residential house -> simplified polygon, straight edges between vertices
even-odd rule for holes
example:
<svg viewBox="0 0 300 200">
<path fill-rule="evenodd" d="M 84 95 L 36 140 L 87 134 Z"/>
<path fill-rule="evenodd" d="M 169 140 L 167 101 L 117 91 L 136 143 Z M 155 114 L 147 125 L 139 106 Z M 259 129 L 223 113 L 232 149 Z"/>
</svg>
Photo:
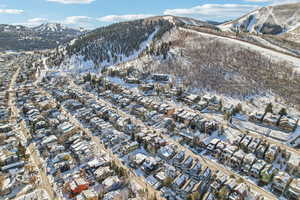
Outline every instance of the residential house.
<svg viewBox="0 0 300 200">
<path fill-rule="evenodd" d="M 259 178 L 262 170 L 263 170 L 267 163 L 263 160 L 260 159 L 258 160 L 253 164 L 251 169 L 250 172 L 251 176 L 256 177 L 254 178 Z"/>
<path fill-rule="evenodd" d="M 245 173 L 250 173 L 250 171 L 252 167 L 252 166 L 256 160 L 256 156 L 254 154 L 250 153 L 248 154 L 244 157 L 244 159 L 243 164 L 241 168 L 241 170 Z"/>
<path fill-rule="evenodd" d="M 298 178 L 294 178 L 289 185 L 289 187 L 287 188 L 285 196 L 289 199 L 292 200 L 299 200 L 300 198 L 300 179 Z"/>
<path fill-rule="evenodd" d="M 287 166 L 286 171 L 290 174 L 295 176 L 299 178 L 300 176 L 300 157 L 296 154 L 292 152 L 291 153 L 289 160 L 287 162 Z"/>
<path fill-rule="evenodd" d="M 289 174 L 285 173 L 287 172 L 280 171 L 279 173 L 274 176 L 273 181 L 271 187 L 273 190 L 282 194 L 284 193 L 290 183 L 292 179 Z"/>
<path fill-rule="evenodd" d="M 75 179 L 68 184 L 69 189 L 70 193 L 70 198 L 74 197 L 79 194 L 83 191 L 88 189 L 89 187 L 89 183 L 87 182 L 82 178 L 77 178 Z"/>
<path fill-rule="evenodd" d="M 230 167 L 234 168 L 235 169 L 239 169 L 242 165 L 244 158 L 246 155 L 240 148 L 238 151 L 234 152 L 231 158 L 230 159 L 229 163 L 228 163 Z"/>
<path fill-rule="evenodd" d="M 274 161 L 278 154 L 280 150 L 278 146 L 274 144 L 270 144 L 269 148 L 268 149 L 265 154 L 265 160 L 270 163 L 272 163 Z"/>
<path fill-rule="evenodd" d="M 107 167 L 99 167 L 94 173 L 95 176 L 97 181 L 100 182 L 113 175 L 113 171 L 109 168 L 111 167 L 105 166 Z"/>
</svg>

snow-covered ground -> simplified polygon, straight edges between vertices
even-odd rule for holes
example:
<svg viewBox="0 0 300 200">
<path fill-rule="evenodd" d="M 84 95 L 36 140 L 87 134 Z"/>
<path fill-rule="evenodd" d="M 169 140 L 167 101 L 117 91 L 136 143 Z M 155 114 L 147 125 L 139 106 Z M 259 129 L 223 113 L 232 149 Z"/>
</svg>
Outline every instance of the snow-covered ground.
<svg viewBox="0 0 300 200">
<path fill-rule="evenodd" d="M 69 58 L 65 61 L 63 65 L 59 66 L 56 67 L 56 69 L 65 71 L 69 71 L 77 73 L 87 72 L 88 71 L 97 73 L 98 72 L 104 67 L 112 66 L 113 65 L 117 65 L 121 63 L 128 62 L 128 61 L 136 59 L 147 47 L 149 47 L 153 40 L 156 34 L 159 30 L 159 29 L 160 28 L 156 27 L 155 31 L 151 33 L 145 41 L 140 44 L 140 48 L 129 56 L 127 56 L 123 54 L 121 54 L 117 56 L 118 58 L 117 63 L 113 61 L 112 57 L 111 57 L 109 62 L 107 61 L 102 62 L 98 67 L 93 61 L 89 60 L 85 60 L 83 56 L 79 55 L 74 55 Z"/>
<path fill-rule="evenodd" d="M 282 62 L 285 61 L 288 63 L 289 63 L 294 66 L 296 71 L 300 72 L 300 58 L 295 57 L 291 56 L 281 53 L 265 48 L 246 42 L 225 37 L 213 35 L 212 34 L 204 33 L 188 29 L 186 29 L 180 28 L 186 31 L 192 32 L 208 38 L 211 38 L 218 39 L 222 42 L 231 44 L 235 44 L 250 50 L 259 52 L 263 55 L 269 58 L 274 61 L 278 62 Z"/>
</svg>

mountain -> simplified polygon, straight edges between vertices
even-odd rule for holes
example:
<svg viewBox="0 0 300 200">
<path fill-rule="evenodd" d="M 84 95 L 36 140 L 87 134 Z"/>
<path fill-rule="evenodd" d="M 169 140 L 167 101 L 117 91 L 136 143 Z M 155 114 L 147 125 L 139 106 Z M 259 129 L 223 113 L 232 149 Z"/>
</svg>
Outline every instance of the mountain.
<svg viewBox="0 0 300 200">
<path fill-rule="evenodd" d="M 286 4 L 273 6 L 263 7 L 255 10 L 237 19 L 223 24 L 218 27 L 224 31 L 228 30 L 233 31 L 249 32 L 253 33 L 270 34 L 280 34 L 288 32 L 291 32 L 300 27 L 300 3 L 295 3 L 291 4 Z"/>
<path fill-rule="evenodd" d="M 48 56 L 47 63 L 48 67 L 76 73 L 90 71 L 97 73 L 112 67 L 122 68 L 127 67 L 133 67 L 145 73 L 163 73 L 172 75 L 192 90 L 205 90 L 232 96 L 247 97 L 254 95 L 269 94 L 283 98 L 290 103 L 300 105 L 300 79 L 299 75 L 300 59 L 282 52 L 253 43 L 250 39 L 254 36 L 267 44 L 268 41 L 255 35 L 249 35 L 248 40 L 236 39 L 235 34 L 220 32 L 218 28 L 208 23 L 188 18 L 169 16 L 161 16 L 144 19 L 119 23 L 97 29 L 79 37 L 69 43 L 64 47 L 51 52 Z M 272 43 L 274 47 L 280 48 Z"/>
<path fill-rule="evenodd" d="M 78 31 L 84 32 L 86 30 L 82 29 L 78 29 L 70 28 L 64 25 L 57 23 L 45 23 L 38 26 L 31 28 L 35 31 L 41 33 L 56 33 L 60 32 L 74 34 L 78 34 Z"/>
<path fill-rule="evenodd" d="M 0 51 L 11 50 L 38 50 L 45 49 L 54 48 L 60 44 L 67 42 L 80 35 L 83 33 L 82 30 L 72 29 L 73 28 L 68 28 L 60 24 L 47 23 L 33 28 L 19 25 L 0 25 Z"/>
<path fill-rule="evenodd" d="M 154 54 L 166 53 L 169 47 L 169 43 L 162 42 L 160 49 L 155 49 L 151 48 L 151 44 L 155 41 L 160 41 L 163 35 L 171 31 L 173 28 L 186 25 L 211 28 L 216 28 L 212 25 L 198 20 L 183 17 L 163 16 L 158 17 L 154 17 L 126 22 L 118 23 L 105 27 L 99 28 L 79 37 L 66 46 L 66 57 L 78 63 L 85 63 L 87 62 L 99 67 L 112 65 L 118 63 L 127 61 L 137 57 L 144 52 L 147 51 Z"/>
</svg>

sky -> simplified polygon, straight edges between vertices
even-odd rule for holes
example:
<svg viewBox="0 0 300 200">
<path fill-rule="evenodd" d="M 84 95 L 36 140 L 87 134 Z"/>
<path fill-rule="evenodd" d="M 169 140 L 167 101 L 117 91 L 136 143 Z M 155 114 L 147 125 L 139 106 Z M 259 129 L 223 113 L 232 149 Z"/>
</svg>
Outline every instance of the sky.
<svg viewBox="0 0 300 200">
<path fill-rule="evenodd" d="M 259 7 L 277 4 L 295 2 L 300 2 L 300 0 L 212 0 L 0 0 L 0 24 L 19 24 L 29 26 L 35 26 L 49 22 L 61 23 L 71 27 L 81 27 L 91 29 L 117 22 L 125 21 L 160 15 L 170 15 L 192 17 L 200 20 L 223 21 L 234 19 Z"/>
</svg>

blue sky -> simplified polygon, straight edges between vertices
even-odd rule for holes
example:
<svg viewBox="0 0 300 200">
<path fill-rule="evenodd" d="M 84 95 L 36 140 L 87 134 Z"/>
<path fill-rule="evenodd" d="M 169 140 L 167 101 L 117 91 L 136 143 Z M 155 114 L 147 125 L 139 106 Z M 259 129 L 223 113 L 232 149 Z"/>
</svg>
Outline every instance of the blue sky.
<svg viewBox="0 0 300 200">
<path fill-rule="evenodd" d="M 76 27 L 94 28 L 116 22 L 142 18 L 154 15 L 163 15 L 167 14 L 192 17 L 202 20 L 208 20 L 221 21 L 233 19 L 242 15 L 258 7 L 270 5 L 278 3 L 290 2 L 290 0 L 209 0 L 0 0 L 0 24 L 20 24 L 34 26 L 47 22 L 57 22 L 65 24 L 69 26 Z"/>
</svg>

